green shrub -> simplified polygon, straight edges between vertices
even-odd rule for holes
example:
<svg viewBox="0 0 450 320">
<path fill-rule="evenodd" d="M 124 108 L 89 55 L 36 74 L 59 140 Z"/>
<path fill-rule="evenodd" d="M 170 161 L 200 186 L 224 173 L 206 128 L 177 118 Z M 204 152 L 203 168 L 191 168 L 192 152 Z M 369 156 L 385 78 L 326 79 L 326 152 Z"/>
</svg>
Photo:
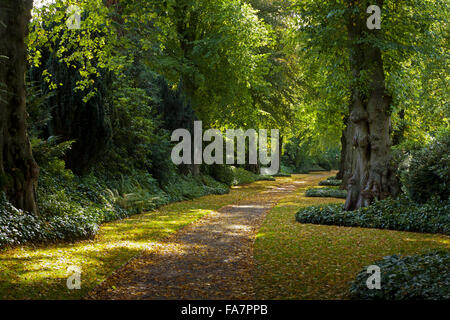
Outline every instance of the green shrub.
<svg viewBox="0 0 450 320">
<path fill-rule="evenodd" d="M 255 179 L 257 180 L 255 181 L 276 181 L 275 177 L 270 175 L 256 175 Z"/>
<path fill-rule="evenodd" d="M 211 177 L 205 176 L 191 177 L 193 176 L 177 176 L 175 180 L 168 185 L 163 188 L 165 192 L 169 195 L 171 201 L 179 201 L 188 199 L 192 199 L 210 194 L 224 194 L 229 192 L 229 188 L 225 184 L 214 181 Z"/>
<path fill-rule="evenodd" d="M 238 168 L 233 166 L 225 165 L 216 165 L 212 167 L 212 175 L 214 179 L 225 184 L 229 186 L 238 185 L 248 184 L 257 181 L 265 180 L 268 181 L 273 181 L 276 179 L 271 176 L 258 175 L 242 168 Z"/>
<path fill-rule="evenodd" d="M 85 238 L 95 235 L 98 229 L 96 218 L 89 214 L 81 213 L 59 216 L 48 217 L 24 212 L 13 207 L 7 200 L 3 193 L 0 200 L 0 247 L 7 245 L 16 245 L 31 241 L 76 240 L 74 239 Z"/>
<path fill-rule="evenodd" d="M 344 200 L 347 196 L 347 191 L 334 188 L 311 188 L 306 191 L 305 196 L 310 197 L 325 197 L 344 198 Z"/>
<path fill-rule="evenodd" d="M 372 205 L 355 211 L 344 211 L 342 205 L 315 206 L 304 208 L 297 212 L 296 217 L 298 222 L 305 223 L 372 228 L 431 233 L 441 233 L 450 235 L 450 201 L 442 201 L 434 200 L 422 205 L 413 202 L 406 198 L 402 198 L 398 200 L 390 199 L 376 202 Z"/>
<path fill-rule="evenodd" d="M 292 175 L 288 173 L 279 172 L 278 174 L 273 175 L 273 177 L 291 177 Z"/>
<path fill-rule="evenodd" d="M 449 198 L 450 182 L 450 132 L 447 131 L 438 136 L 433 142 L 421 149 L 412 151 L 409 161 L 407 161 L 405 170 L 401 174 L 402 181 L 408 195 L 415 201 L 422 203 L 426 202 L 434 196 L 438 197 L 442 200 L 446 200 Z"/>
<path fill-rule="evenodd" d="M 280 174 L 292 174 L 294 173 L 294 169 L 292 167 L 284 165 L 285 164 L 280 164 Z"/>
<path fill-rule="evenodd" d="M 319 182 L 320 187 L 321 186 L 340 186 L 342 184 L 342 180 L 327 178 L 329 179 Z"/>
<path fill-rule="evenodd" d="M 258 175 L 242 168 L 231 167 L 233 174 L 234 179 L 233 181 L 233 185 L 239 185 L 248 184 L 254 182 L 258 180 Z M 264 178 L 261 179 L 264 180 Z"/>
<path fill-rule="evenodd" d="M 369 290 L 366 284 L 368 276 L 366 267 L 358 275 L 352 284 L 350 290 L 351 299 L 366 300 L 450 300 L 450 276 L 448 267 L 450 264 L 450 252 L 434 252 L 428 254 L 417 256 L 401 257 L 397 255 L 389 256 L 380 261 L 374 262 L 373 265 L 377 265 L 381 270 L 381 289 L 375 289 Z"/>
<path fill-rule="evenodd" d="M 234 174 L 231 166 L 223 165 L 213 165 L 215 166 L 211 166 L 212 175 L 214 179 L 229 186 L 233 185 L 234 181 Z"/>
</svg>

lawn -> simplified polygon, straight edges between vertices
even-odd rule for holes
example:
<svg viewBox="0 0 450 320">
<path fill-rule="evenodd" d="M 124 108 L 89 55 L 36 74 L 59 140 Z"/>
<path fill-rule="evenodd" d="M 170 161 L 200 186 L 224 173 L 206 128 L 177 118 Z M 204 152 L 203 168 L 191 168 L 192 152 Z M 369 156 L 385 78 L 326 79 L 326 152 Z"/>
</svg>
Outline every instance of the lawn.
<svg viewBox="0 0 450 320">
<path fill-rule="evenodd" d="M 291 178 L 279 178 L 276 182 L 262 181 L 248 185 L 234 187 L 230 193 L 225 195 L 210 195 L 190 201 L 178 202 L 162 207 L 156 211 L 131 217 L 127 219 L 105 224 L 101 227 L 97 236 L 93 239 L 71 243 L 29 245 L 12 248 L 5 248 L 0 250 L 0 299 L 80 299 L 98 284 L 104 280 L 115 270 L 137 255 L 148 247 L 161 241 L 181 228 L 191 223 L 205 215 L 224 206 L 249 197 L 270 187 L 287 181 Z M 81 269 L 81 290 L 67 290 L 66 281 L 69 275 L 68 266 L 76 266 Z"/>
<path fill-rule="evenodd" d="M 304 175 L 298 175 L 292 178 L 306 181 L 304 185 L 295 193 L 283 199 L 268 215 L 257 237 L 255 245 L 255 287 L 258 299 L 348 299 L 348 291 L 350 283 L 362 268 L 385 256 L 395 254 L 409 255 L 424 253 L 434 249 L 450 248 L 450 237 L 442 235 L 413 233 L 383 230 L 301 224 L 295 221 L 295 214 L 301 207 L 319 204 L 334 203 L 343 203 L 344 200 L 329 198 L 306 198 L 303 193 L 309 188 L 318 184 L 324 178 L 306 179 Z"/>
</svg>

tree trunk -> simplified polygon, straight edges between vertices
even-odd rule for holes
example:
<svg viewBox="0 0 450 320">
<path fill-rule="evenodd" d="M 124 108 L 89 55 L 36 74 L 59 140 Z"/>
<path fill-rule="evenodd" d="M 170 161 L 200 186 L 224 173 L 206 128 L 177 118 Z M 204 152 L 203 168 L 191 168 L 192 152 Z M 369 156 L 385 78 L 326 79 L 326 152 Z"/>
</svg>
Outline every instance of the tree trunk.
<svg viewBox="0 0 450 320">
<path fill-rule="evenodd" d="M 385 80 L 381 50 L 370 43 L 357 42 L 362 38 L 363 31 L 371 33 L 376 31 L 367 30 L 365 18 L 354 12 L 348 23 L 349 37 L 352 43 L 350 62 L 354 79 L 359 81 L 363 71 L 367 75 L 368 83 L 353 87 L 350 120 L 354 126 L 354 134 L 348 137 L 347 142 L 355 147 L 355 157 L 352 169 L 352 174 L 348 186 L 348 194 L 345 206 L 346 211 L 368 206 L 374 201 L 397 195 L 399 191 L 397 178 L 395 174 L 396 170 L 392 167 L 391 160 L 390 116 L 389 111 L 391 100 L 385 86 Z"/>
<path fill-rule="evenodd" d="M 0 190 L 5 192 L 10 202 L 18 208 L 31 212 L 37 212 L 35 191 L 39 172 L 39 168 L 34 160 L 29 139 L 27 133 L 26 92 L 25 87 L 26 53 L 25 39 L 27 35 L 33 0 L 0 0 L 0 48 L 0 55 L 6 57 L 0 57 L 0 162 Z"/>
</svg>

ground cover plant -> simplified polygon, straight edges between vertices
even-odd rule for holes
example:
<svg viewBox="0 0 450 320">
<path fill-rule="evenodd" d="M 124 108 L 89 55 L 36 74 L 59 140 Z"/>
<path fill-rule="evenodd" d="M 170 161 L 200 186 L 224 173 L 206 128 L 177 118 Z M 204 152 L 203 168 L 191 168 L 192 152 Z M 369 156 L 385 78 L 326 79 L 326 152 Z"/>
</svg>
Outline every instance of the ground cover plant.
<svg viewBox="0 0 450 320">
<path fill-rule="evenodd" d="M 374 290 L 368 290 L 366 283 L 367 279 L 367 268 L 363 268 L 351 285 L 350 294 L 352 299 L 363 300 L 448 300 L 450 297 L 450 292 L 448 289 L 450 285 L 450 281 L 448 277 L 448 266 L 450 262 L 450 251 L 438 251 L 420 255 L 402 257 L 398 255 L 387 256 L 382 259 L 373 263 L 379 267 L 382 271 L 381 276 L 382 289 Z"/>
<path fill-rule="evenodd" d="M 307 190 L 306 189 L 305 196 L 310 197 L 325 197 L 340 198 L 345 199 L 347 195 L 347 191 L 346 190 L 342 190 L 335 188 L 311 188 Z"/>
<path fill-rule="evenodd" d="M 342 205 L 322 205 L 309 207 L 301 209 L 296 213 L 296 221 L 303 223 L 308 223 L 328 225 L 346 226 L 372 228 L 431 233 L 440 233 L 450 235 L 450 218 L 449 214 L 450 206 L 450 202 L 437 200 L 422 204 L 417 204 L 406 198 L 398 200 L 384 200 L 375 203 L 369 207 L 364 208 L 354 211 L 345 211 Z"/>
</svg>

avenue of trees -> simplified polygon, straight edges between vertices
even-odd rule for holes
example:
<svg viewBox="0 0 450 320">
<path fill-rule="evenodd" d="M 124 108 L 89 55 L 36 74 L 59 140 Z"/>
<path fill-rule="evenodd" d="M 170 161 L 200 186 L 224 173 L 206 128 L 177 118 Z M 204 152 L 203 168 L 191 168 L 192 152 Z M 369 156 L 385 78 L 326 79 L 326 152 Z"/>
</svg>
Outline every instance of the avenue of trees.
<svg viewBox="0 0 450 320">
<path fill-rule="evenodd" d="M 398 155 L 408 155 L 410 150 L 425 145 L 448 128 L 448 15 L 448 2 L 436 0 L 169 0 L 159 1 L 99 0 L 54 0 L 33 8 L 33 0 L 0 0 L 0 189 L 14 208 L 37 214 L 48 214 L 51 179 L 70 176 L 84 186 L 90 185 L 83 177 L 95 178 L 98 184 L 117 191 L 119 198 L 138 189 L 146 199 L 163 192 L 176 200 L 172 185 L 180 185 L 180 176 L 211 176 L 222 183 L 227 169 L 222 167 L 175 167 L 170 161 L 170 133 L 177 128 L 192 128 L 193 120 L 202 120 L 204 128 L 279 129 L 283 144 L 282 169 L 293 172 L 304 164 L 340 169 L 338 175 L 348 193 L 345 210 L 353 210 L 371 205 L 374 201 L 398 196 L 401 192 Z M 381 8 L 381 29 L 369 29 L 367 8 L 373 4 Z M 68 28 L 66 22 L 73 13 L 67 8 L 76 4 L 81 8 L 79 29 Z"/>
</svg>

